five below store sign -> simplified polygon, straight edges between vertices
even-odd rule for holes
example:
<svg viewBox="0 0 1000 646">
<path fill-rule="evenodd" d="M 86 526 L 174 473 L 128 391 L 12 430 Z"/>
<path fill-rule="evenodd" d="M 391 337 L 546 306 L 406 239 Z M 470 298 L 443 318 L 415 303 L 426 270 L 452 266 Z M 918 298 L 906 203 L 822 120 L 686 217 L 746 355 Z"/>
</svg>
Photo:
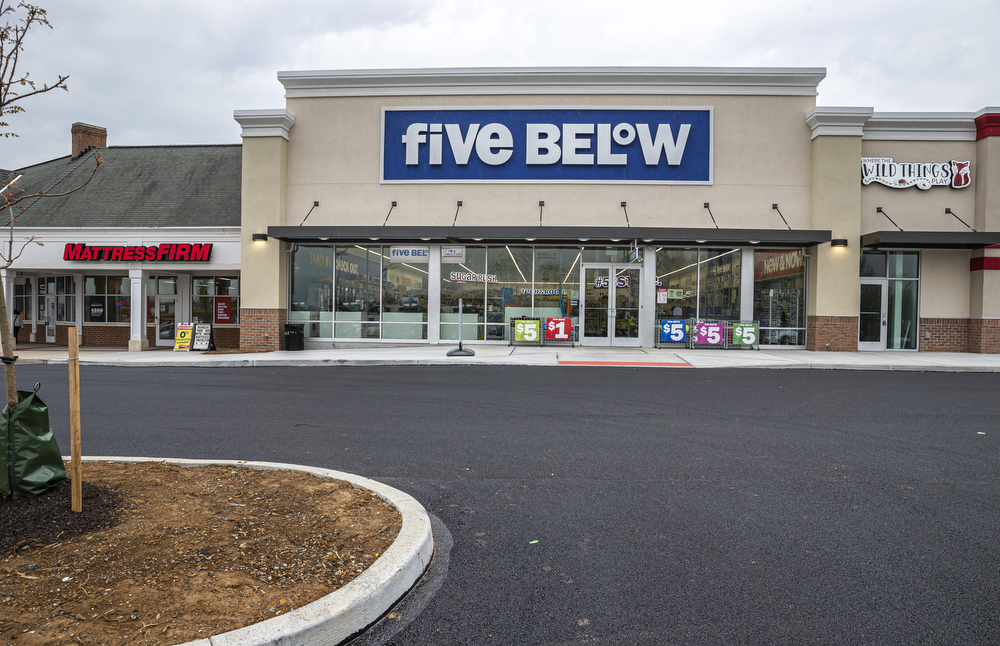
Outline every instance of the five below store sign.
<svg viewBox="0 0 1000 646">
<path fill-rule="evenodd" d="M 65 246 L 63 259 L 67 261 L 148 261 L 159 262 L 170 261 L 209 262 L 211 257 L 212 244 L 164 244 L 148 246 L 139 245 L 135 246 L 104 246 L 68 243 Z"/>
<path fill-rule="evenodd" d="M 712 184 L 712 108 L 677 107 L 668 109 L 619 108 L 535 108 L 383 109 L 382 150 L 382 183 L 418 183 L 453 182 L 584 183 L 598 182 L 672 184 Z"/>
</svg>

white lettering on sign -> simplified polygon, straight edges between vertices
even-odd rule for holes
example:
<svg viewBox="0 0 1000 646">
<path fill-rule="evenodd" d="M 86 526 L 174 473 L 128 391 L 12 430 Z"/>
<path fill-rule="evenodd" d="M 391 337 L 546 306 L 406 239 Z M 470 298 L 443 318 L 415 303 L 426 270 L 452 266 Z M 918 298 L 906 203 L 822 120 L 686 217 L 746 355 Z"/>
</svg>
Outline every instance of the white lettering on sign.
<svg viewBox="0 0 1000 646">
<path fill-rule="evenodd" d="M 565 166 L 624 166 L 628 164 L 628 152 L 612 153 L 611 140 L 622 147 L 631 144 L 638 135 L 645 165 L 656 167 L 664 156 L 669 166 L 681 165 L 692 124 L 679 124 L 676 138 L 671 124 L 652 124 L 656 134 L 648 123 L 620 123 L 612 127 L 611 123 L 568 123 L 560 125 L 547 123 L 527 123 L 525 159 L 527 165 L 547 165 L 559 163 Z M 405 165 L 419 166 L 420 145 L 427 145 L 429 165 L 442 166 L 444 138 L 448 141 L 456 165 L 467 166 L 474 148 L 478 158 L 485 164 L 499 166 L 510 160 L 514 153 L 514 140 L 509 128 L 501 123 L 469 124 L 463 136 L 461 124 L 410 123 L 401 139 L 405 147 Z"/>
<path fill-rule="evenodd" d="M 489 283 L 499 283 L 498 276 L 490 274 L 480 274 L 469 272 L 460 272 L 454 271 L 450 273 L 450 280 L 458 282 Z"/>
<path fill-rule="evenodd" d="M 414 246 L 410 247 L 396 246 L 390 247 L 390 261 L 428 262 L 429 258 L 429 246 Z"/>
<path fill-rule="evenodd" d="M 338 272 L 344 272 L 352 274 L 358 274 L 358 265 L 355 263 L 350 263 L 344 260 L 338 258 L 336 261 L 336 268 Z"/>
<path fill-rule="evenodd" d="M 927 190 L 933 186 L 950 186 L 954 188 L 963 188 L 971 184 L 971 162 L 953 160 L 946 162 L 894 162 L 892 157 L 862 157 L 861 161 L 862 165 L 863 185 L 870 185 L 873 181 L 893 188 L 907 188 L 914 186 L 922 190 Z"/>
</svg>

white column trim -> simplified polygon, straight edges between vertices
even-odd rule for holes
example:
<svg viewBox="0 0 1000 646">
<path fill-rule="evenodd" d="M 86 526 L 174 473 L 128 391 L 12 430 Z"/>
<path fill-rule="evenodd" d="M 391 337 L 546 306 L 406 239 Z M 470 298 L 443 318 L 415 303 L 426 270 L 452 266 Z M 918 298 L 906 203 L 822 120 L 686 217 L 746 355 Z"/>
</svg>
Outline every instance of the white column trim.
<svg viewBox="0 0 1000 646">
<path fill-rule="evenodd" d="M 428 280 L 428 294 L 427 339 L 429 344 L 436 344 L 440 342 L 441 298 L 441 244 L 429 244 Z"/>
<path fill-rule="evenodd" d="M 740 316 L 741 320 L 753 320 L 754 263 L 753 259 L 754 247 L 741 247 L 741 283 Z"/>
<path fill-rule="evenodd" d="M 129 269 L 130 287 L 130 329 L 129 352 L 148 349 L 147 326 L 146 284 L 148 279 L 149 272 L 141 269 Z"/>
</svg>

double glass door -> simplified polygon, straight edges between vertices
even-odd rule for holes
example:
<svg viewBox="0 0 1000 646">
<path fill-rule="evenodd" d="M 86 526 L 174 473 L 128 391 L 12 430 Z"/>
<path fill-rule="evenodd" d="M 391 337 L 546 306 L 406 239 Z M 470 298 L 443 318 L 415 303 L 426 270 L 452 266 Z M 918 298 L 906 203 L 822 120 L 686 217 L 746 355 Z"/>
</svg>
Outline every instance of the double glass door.
<svg viewBox="0 0 1000 646">
<path fill-rule="evenodd" d="M 581 341 L 584 345 L 605 346 L 640 346 L 639 324 L 641 289 L 640 279 L 641 273 L 639 266 L 624 264 L 607 264 L 593 265 L 583 264 L 584 292 L 581 333 Z"/>
</svg>

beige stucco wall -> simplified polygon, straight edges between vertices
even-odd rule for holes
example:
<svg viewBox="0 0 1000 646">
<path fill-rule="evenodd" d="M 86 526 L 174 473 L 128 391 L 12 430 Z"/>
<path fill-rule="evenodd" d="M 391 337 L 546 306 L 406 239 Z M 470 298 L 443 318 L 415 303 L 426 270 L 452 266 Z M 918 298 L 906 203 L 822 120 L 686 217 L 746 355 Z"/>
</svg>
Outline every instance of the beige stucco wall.
<svg viewBox="0 0 1000 646">
<path fill-rule="evenodd" d="M 819 136 L 812 140 L 812 166 L 813 182 L 812 205 L 812 229 L 830 229 L 834 238 L 847 238 L 848 247 L 833 247 L 826 243 L 814 247 L 810 268 L 809 314 L 821 316 L 856 316 L 858 312 L 860 240 L 858 213 L 861 186 L 859 169 L 861 148 L 861 137 L 843 136 Z"/>
<path fill-rule="evenodd" d="M 803 117 L 815 104 L 815 97 L 699 96 L 531 96 L 356 97 L 288 99 L 286 108 L 296 117 L 288 148 L 288 224 L 297 224 L 317 199 L 322 205 L 309 217 L 309 225 L 382 225 L 392 200 L 398 201 L 388 223 L 396 225 L 452 225 L 458 200 L 463 200 L 459 225 L 538 225 L 538 200 L 545 200 L 544 225 L 625 225 L 620 201 L 626 201 L 632 226 L 711 227 L 713 222 L 702 204 L 708 201 L 720 228 L 785 228 L 770 204 L 777 203 L 793 228 L 809 228 L 811 220 L 810 182 L 811 172 L 810 131 Z M 379 184 L 381 143 L 381 107 L 596 106 L 622 107 L 677 106 L 713 107 L 714 111 L 714 186 L 586 185 L 560 184 Z"/>
<path fill-rule="evenodd" d="M 895 229 L 890 221 L 875 211 L 879 205 L 898 226 L 907 231 L 970 231 L 951 215 L 944 214 L 947 206 L 969 225 L 975 227 L 973 221 L 975 216 L 977 155 L 975 142 L 951 141 L 862 141 L 862 151 L 864 157 L 892 157 L 895 162 L 946 162 L 952 160 L 972 162 L 972 183 L 968 187 L 956 189 L 946 186 L 935 186 L 925 191 L 915 187 L 893 188 L 875 183 L 862 187 L 861 228 L 863 233 Z M 861 182 L 860 158 L 857 163 L 857 182 Z"/>
<path fill-rule="evenodd" d="M 971 252 L 967 250 L 947 250 L 928 249 L 921 251 L 920 318 L 967 318 L 970 314 L 970 289 L 971 277 L 969 269 Z"/>
<path fill-rule="evenodd" d="M 283 137 L 248 137 L 243 139 L 241 261 L 241 308 L 286 308 L 286 280 L 287 266 L 283 242 L 273 239 L 263 242 L 252 242 L 252 233 L 265 233 L 268 226 L 281 226 L 285 224 L 285 208 L 287 197 L 287 155 L 288 143 Z"/>
</svg>

